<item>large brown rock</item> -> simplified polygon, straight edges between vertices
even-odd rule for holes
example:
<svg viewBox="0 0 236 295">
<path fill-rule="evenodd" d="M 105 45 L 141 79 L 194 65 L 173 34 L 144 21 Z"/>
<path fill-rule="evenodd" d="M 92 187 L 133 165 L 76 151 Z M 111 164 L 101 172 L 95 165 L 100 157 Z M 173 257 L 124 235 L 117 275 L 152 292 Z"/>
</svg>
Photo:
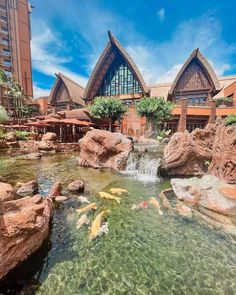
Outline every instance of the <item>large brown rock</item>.
<svg viewBox="0 0 236 295">
<path fill-rule="evenodd" d="M 187 179 L 171 179 L 171 184 L 174 192 L 178 199 L 184 202 L 193 206 L 201 206 L 209 210 L 225 215 L 236 217 L 236 186 L 228 184 L 222 181 L 216 177 L 211 175 L 205 175 L 201 178 L 194 177 Z"/>
<path fill-rule="evenodd" d="M 0 280 L 7 275 L 11 270 L 28 257 L 40 247 L 47 236 L 49 231 L 49 222 L 52 211 L 52 203 L 50 199 L 42 197 L 40 201 L 37 197 L 36 204 L 34 201 L 34 197 L 26 197 L 18 200 L 0 203 Z"/>
<path fill-rule="evenodd" d="M 38 148 L 40 151 L 45 151 L 47 152 L 50 151 L 54 151 L 55 147 L 53 142 L 51 141 L 41 141 L 40 143 L 39 141 Z"/>
<path fill-rule="evenodd" d="M 47 132 L 47 133 L 43 135 L 41 141 L 46 141 L 55 142 L 57 139 L 57 135 L 56 134 L 51 132 Z"/>
<path fill-rule="evenodd" d="M 75 193 L 84 191 L 84 182 L 81 180 L 76 180 L 72 182 L 68 185 L 68 190 Z"/>
<path fill-rule="evenodd" d="M 17 190 L 17 194 L 24 197 L 28 196 L 32 196 L 38 192 L 38 182 L 35 180 L 31 180 L 33 181 L 30 181 L 26 183 L 25 183 Z"/>
<path fill-rule="evenodd" d="M 14 199 L 15 199 L 15 195 L 13 187 L 9 184 L 4 182 L 0 182 L 0 202 L 10 201 Z"/>
<path fill-rule="evenodd" d="M 48 198 L 55 199 L 56 197 L 61 195 L 62 188 L 61 184 L 62 183 L 58 181 L 54 183 L 50 190 L 48 194 Z"/>
<path fill-rule="evenodd" d="M 166 147 L 164 151 L 164 157 L 160 169 L 162 173 L 166 173 L 170 175 L 201 175 L 208 170 L 208 173 L 212 174 L 229 183 L 236 183 L 236 126 L 229 126 L 208 124 L 205 129 L 196 129 L 191 133 L 186 132 L 182 133 L 175 133 Z"/>
<path fill-rule="evenodd" d="M 222 125 L 219 129 L 218 127 L 214 139 L 212 149 L 212 161 L 209 167 L 208 173 L 216 176 L 225 181 L 229 183 L 236 183 L 236 126 L 230 126 L 226 127 Z"/>
<path fill-rule="evenodd" d="M 84 136 L 80 142 L 80 153 L 79 164 L 83 166 L 88 166 L 96 168 L 111 168 L 121 170 L 125 168 L 127 159 L 130 153 L 133 149 L 132 141 L 125 136 L 120 133 L 114 133 L 107 131 L 103 130 L 93 129 Z"/>
</svg>

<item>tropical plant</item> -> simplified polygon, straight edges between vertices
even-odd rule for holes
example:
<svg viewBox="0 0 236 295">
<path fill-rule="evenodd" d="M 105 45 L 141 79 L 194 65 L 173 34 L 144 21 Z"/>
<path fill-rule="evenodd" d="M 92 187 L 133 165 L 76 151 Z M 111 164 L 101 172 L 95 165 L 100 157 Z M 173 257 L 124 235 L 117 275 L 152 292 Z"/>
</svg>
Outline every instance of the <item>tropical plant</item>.
<svg viewBox="0 0 236 295">
<path fill-rule="evenodd" d="M 0 85 L 6 88 L 6 92 L 8 105 L 8 111 L 10 108 L 10 104 L 8 96 L 8 91 L 10 83 L 10 81 L 8 77 L 5 72 L 1 69 L 0 70 Z"/>
<path fill-rule="evenodd" d="M 21 118 L 22 114 L 21 112 L 21 108 L 23 105 L 23 100 L 26 98 L 23 92 L 22 88 L 19 83 L 12 79 L 10 83 L 9 94 L 13 99 L 14 115 L 15 117 L 20 118 Z"/>
<path fill-rule="evenodd" d="M 236 124 L 236 114 L 231 114 L 227 116 L 224 121 L 225 126 L 232 125 L 232 124 Z"/>
<path fill-rule="evenodd" d="M 17 140 L 27 140 L 28 136 L 30 133 L 31 132 L 23 131 L 15 131 L 16 136 Z"/>
<path fill-rule="evenodd" d="M 7 113 L 6 109 L 2 106 L 0 106 L 0 124 L 2 124 L 10 120 L 9 114 Z"/>
<path fill-rule="evenodd" d="M 24 118 L 28 118 L 33 115 L 36 114 L 40 113 L 39 112 L 39 108 L 37 106 L 31 105 L 26 106 L 28 105 L 24 106 L 19 106 L 15 108 L 20 112 L 22 117 Z"/>
<path fill-rule="evenodd" d="M 4 139 L 6 134 L 5 130 L 1 128 L 0 129 L 0 140 Z"/>
<path fill-rule="evenodd" d="M 127 110 L 127 106 L 123 104 L 123 102 L 113 97 L 96 97 L 93 103 L 89 108 L 90 113 L 92 117 L 101 119 L 104 118 L 109 119 L 109 130 L 112 131 L 112 125 L 116 120 L 120 120 L 124 114 Z"/>
<path fill-rule="evenodd" d="M 167 130 L 163 129 L 163 130 L 158 131 L 157 139 L 160 141 L 161 141 L 165 138 L 169 136 L 171 132 L 171 129 Z"/>
<path fill-rule="evenodd" d="M 167 101 L 162 97 L 143 97 L 139 102 L 135 104 L 135 108 L 137 113 L 140 117 L 146 117 L 147 121 L 151 123 L 152 125 L 152 129 L 160 123 L 163 123 L 170 119 L 172 110 L 174 105 L 171 102 Z"/>
</svg>

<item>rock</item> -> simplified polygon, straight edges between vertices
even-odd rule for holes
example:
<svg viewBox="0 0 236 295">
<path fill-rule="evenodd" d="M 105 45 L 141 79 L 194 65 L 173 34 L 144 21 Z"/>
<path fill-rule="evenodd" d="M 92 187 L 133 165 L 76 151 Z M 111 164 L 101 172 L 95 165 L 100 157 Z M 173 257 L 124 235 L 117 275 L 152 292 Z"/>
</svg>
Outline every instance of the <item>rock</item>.
<svg viewBox="0 0 236 295">
<path fill-rule="evenodd" d="M 17 190 L 17 194 L 24 197 L 27 196 L 32 196 L 36 193 L 38 192 L 38 182 L 35 180 L 31 180 L 33 181 L 28 181 L 30 182 L 25 183 Z"/>
<path fill-rule="evenodd" d="M 58 181 L 54 183 L 50 190 L 48 194 L 48 198 L 54 199 L 56 197 L 61 195 L 62 188 L 61 184 L 62 183 Z"/>
<path fill-rule="evenodd" d="M 207 170 L 206 161 L 210 161 L 212 157 L 212 145 L 216 130 L 216 126 L 213 124 L 208 124 L 205 129 L 196 129 L 191 133 L 186 132 L 178 133 L 173 134 L 168 144 L 165 148 L 164 153 L 164 159 L 161 165 L 160 169 L 162 173 L 166 173 L 169 175 L 201 175 Z"/>
<path fill-rule="evenodd" d="M 34 198 L 30 197 L 26 197 L 18 200 L 11 201 L 1 204 L 0 227 L 0 279 L 4 278 L 10 271 L 27 258 L 40 247 L 47 236 L 49 232 L 49 222 L 52 211 L 52 202 L 46 198 L 42 198 L 41 203 L 34 204 Z"/>
<path fill-rule="evenodd" d="M 6 133 L 5 137 L 5 141 L 8 142 L 16 142 L 17 140 L 17 138 L 15 132 L 11 131 L 13 132 L 10 132 Z"/>
<path fill-rule="evenodd" d="M 56 202 L 61 203 L 67 200 L 67 197 L 63 196 L 57 196 L 55 199 Z"/>
<path fill-rule="evenodd" d="M 15 195 L 13 187 L 9 184 L 8 183 L 0 182 L 0 203 L 2 202 L 14 200 L 15 199 Z M 1 215 L 1 211 L 0 213 Z"/>
<path fill-rule="evenodd" d="M 42 203 L 41 202 L 42 200 L 42 196 L 39 194 L 37 194 L 32 197 L 32 201 L 36 204 Z"/>
<path fill-rule="evenodd" d="M 133 142 L 124 135 L 120 133 L 113 133 L 108 131 L 102 130 L 94 129 L 87 132 L 80 142 L 80 153 L 79 164 L 82 166 L 87 166 L 95 168 L 109 168 L 121 170 L 125 169 L 126 164 L 129 154 L 133 149 Z"/>
<path fill-rule="evenodd" d="M 43 135 L 41 141 L 51 142 L 55 142 L 57 140 L 57 136 L 56 134 L 51 132 L 47 132 L 47 133 Z"/>
<path fill-rule="evenodd" d="M 40 143 L 39 141 L 38 148 L 39 150 L 44 151 L 53 151 L 55 147 L 54 146 L 53 142 L 49 141 L 41 141 Z"/>
<path fill-rule="evenodd" d="M 41 159 L 42 155 L 41 153 L 35 152 L 36 153 L 31 153 L 19 156 L 18 158 L 22 159 L 31 160 L 37 160 Z"/>
<path fill-rule="evenodd" d="M 182 203 L 177 203 L 176 207 L 175 208 L 181 216 L 189 218 L 192 218 L 192 214 L 193 216 L 192 212 L 191 208 L 190 208 L 187 206 L 180 204 Z"/>
<path fill-rule="evenodd" d="M 150 144 L 148 145 L 152 144 L 153 146 L 153 144 L 158 145 L 159 143 L 159 141 L 155 139 L 151 138 L 146 138 L 143 136 L 142 136 L 138 139 L 138 143 L 141 144 Z"/>
<path fill-rule="evenodd" d="M 68 185 L 68 190 L 75 193 L 84 191 L 84 182 L 81 180 L 76 180 L 72 182 Z"/>
<path fill-rule="evenodd" d="M 20 146 L 19 142 L 17 141 L 12 142 L 14 141 L 10 142 L 7 142 L 8 147 L 13 148 L 19 148 Z"/>
<path fill-rule="evenodd" d="M 6 184 L 7 181 L 4 177 L 0 175 L 0 182 L 5 182 Z"/>
<path fill-rule="evenodd" d="M 209 173 L 216 176 L 225 181 L 229 183 L 236 183 L 236 126 L 225 126 L 223 125 L 217 128 L 215 137 L 213 142 L 212 151 L 212 160 L 208 170 Z"/>
<path fill-rule="evenodd" d="M 221 214 L 236 217 L 236 196 L 235 194 L 236 186 L 228 184 L 218 179 L 217 177 L 209 175 L 204 175 L 201 179 L 195 177 L 187 179 L 171 179 L 171 182 L 173 190 L 178 199 L 184 202 L 193 206 L 201 206 L 207 209 Z"/>
<path fill-rule="evenodd" d="M 171 139 L 167 137 L 163 139 L 162 140 L 161 142 L 164 144 L 167 144 L 170 140 Z"/>
<path fill-rule="evenodd" d="M 0 149 L 4 149 L 9 148 L 9 147 L 5 141 L 1 140 L 0 141 Z"/>
</svg>

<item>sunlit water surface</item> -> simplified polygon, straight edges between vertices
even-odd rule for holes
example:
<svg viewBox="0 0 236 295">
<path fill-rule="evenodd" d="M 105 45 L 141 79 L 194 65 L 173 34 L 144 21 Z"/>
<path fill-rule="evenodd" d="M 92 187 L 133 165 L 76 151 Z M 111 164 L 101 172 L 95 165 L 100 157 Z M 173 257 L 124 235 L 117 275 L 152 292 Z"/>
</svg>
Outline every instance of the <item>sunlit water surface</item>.
<svg viewBox="0 0 236 295">
<path fill-rule="evenodd" d="M 75 196 L 71 196 L 70 200 L 60 206 L 55 210 L 50 237 L 44 245 L 28 263 L 23 265 L 18 277 L 14 280 L 15 284 L 10 284 L 7 294 L 35 294 L 54 295 L 61 294 L 66 295 L 89 294 L 93 295 L 118 294 L 142 295 L 157 294 L 215 294 L 236 294 L 236 246 L 226 236 L 217 233 L 207 228 L 195 221 L 188 221 L 165 211 L 163 216 L 158 215 L 157 211 L 153 208 L 137 211 L 131 210 L 131 206 L 142 200 L 155 196 L 163 189 L 169 187 L 169 181 L 160 179 L 156 182 L 141 182 L 129 175 L 116 173 L 108 170 L 103 171 L 78 167 L 78 155 L 57 155 L 43 158 L 37 161 L 20 160 L 2 156 L 0 160 L 0 175 L 4 176 L 13 184 L 37 178 L 40 184 L 40 192 L 45 196 L 53 182 L 58 180 L 62 181 L 65 195 L 69 195 L 66 189 L 69 182 L 77 178 L 84 179 L 86 187 L 85 195 L 92 201 L 96 201 L 98 205 L 98 212 L 105 208 L 110 208 L 111 213 L 107 220 L 109 224 L 109 234 L 103 236 L 96 241 L 88 242 L 88 228 L 75 229 L 78 217 L 75 211 L 79 204 Z M 96 193 L 100 190 L 108 192 L 111 187 L 120 187 L 129 190 L 129 196 L 123 196 L 120 205 L 111 201 L 102 201 L 96 198 Z M 93 211 L 88 218 L 93 219 Z M 26 279 L 24 272 L 28 272 Z"/>
</svg>

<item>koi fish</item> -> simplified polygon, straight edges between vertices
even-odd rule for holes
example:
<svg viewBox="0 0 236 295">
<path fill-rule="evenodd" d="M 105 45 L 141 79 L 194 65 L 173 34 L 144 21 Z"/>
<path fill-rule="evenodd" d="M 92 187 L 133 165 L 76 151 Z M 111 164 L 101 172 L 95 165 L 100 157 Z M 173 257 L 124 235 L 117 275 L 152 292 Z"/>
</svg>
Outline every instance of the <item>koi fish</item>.
<svg viewBox="0 0 236 295">
<path fill-rule="evenodd" d="M 143 201 L 136 205 L 135 204 L 130 208 L 133 209 L 146 209 L 148 206 L 149 202 L 145 200 L 146 201 Z"/>
<path fill-rule="evenodd" d="M 105 210 L 103 211 L 96 216 L 92 224 L 90 231 L 89 240 L 91 240 L 95 239 L 98 235 L 98 233 L 100 233 L 101 224 L 103 215 L 104 215 L 110 212 L 109 210 Z"/>
<path fill-rule="evenodd" d="M 102 198 L 103 199 L 114 200 L 118 203 L 120 203 L 120 198 L 114 196 L 108 193 L 104 192 L 100 192 L 98 193 L 101 199 Z"/>
<path fill-rule="evenodd" d="M 79 214 L 88 212 L 93 209 L 96 210 L 97 208 L 97 207 L 96 203 L 92 203 L 90 204 L 85 207 L 77 209 L 76 212 Z"/>
<path fill-rule="evenodd" d="M 82 202 L 80 203 L 85 203 L 90 204 L 90 202 L 87 198 L 83 196 L 80 196 L 76 199 L 78 199 L 78 201 Z"/>
<path fill-rule="evenodd" d="M 99 237 L 103 235 L 103 233 L 108 234 L 109 231 L 108 226 L 108 222 L 103 223 L 102 225 L 97 232 L 97 235 L 96 233 L 95 238 Z"/>
<path fill-rule="evenodd" d="M 163 215 L 163 211 L 161 209 L 158 200 L 157 202 L 157 198 L 156 200 L 153 196 L 149 201 L 149 203 L 153 205 L 153 206 L 157 208 L 159 214 L 162 215 Z"/>
<path fill-rule="evenodd" d="M 129 192 L 125 189 L 119 188 L 112 188 L 109 190 L 112 194 L 116 194 L 121 195 L 124 193 L 128 194 L 127 193 Z"/>
<path fill-rule="evenodd" d="M 77 224 L 76 228 L 79 229 L 84 225 L 86 224 L 87 226 L 90 222 L 90 221 L 87 216 L 86 214 L 83 214 L 79 219 L 77 222 Z"/>
</svg>

